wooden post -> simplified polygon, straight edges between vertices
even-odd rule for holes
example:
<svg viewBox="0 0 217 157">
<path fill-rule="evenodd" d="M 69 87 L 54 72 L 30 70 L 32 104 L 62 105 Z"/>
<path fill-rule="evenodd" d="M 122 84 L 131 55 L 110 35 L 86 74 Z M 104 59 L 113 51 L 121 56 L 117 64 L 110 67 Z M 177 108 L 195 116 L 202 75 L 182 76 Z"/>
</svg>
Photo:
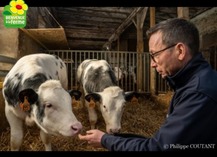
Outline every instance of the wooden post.
<svg viewBox="0 0 217 157">
<path fill-rule="evenodd" d="M 177 7 L 177 13 L 179 18 L 183 18 L 189 20 L 189 8 L 187 7 Z"/>
<path fill-rule="evenodd" d="M 144 49 L 143 32 L 143 30 L 139 27 L 141 22 L 141 13 L 138 13 L 137 16 L 137 53 L 139 53 L 138 62 L 137 61 L 138 66 L 137 66 L 138 71 L 137 75 L 138 73 L 137 84 L 137 90 L 139 91 L 143 90 L 141 89 L 142 85 L 142 57 L 140 57 L 140 56 Z"/>
<path fill-rule="evenodd" d="M 142 61 L 143 63 L 142 56 L 141 58 L 143 51 L 144 53 L 144 46 L 143 33 L 143 29 L 144 21 L 146 17 L 146 12 L 147 14 L 148 7 L 145 7 L 144 9 L 137 13 L 137 21 L 136 25 L 137 29 L 137 53 L 139 53 L 139 55 L 137 63 L 137 88 L 138 92 L 142 91 L 143 90 L 142 87 L 143 87 L 142 84 L 142 75 L 143 73 L 142 68 L 143 70 L 142 65 Z"/>
<path fill-rule="evenodd" d="M 150 66 L 150 90 L 151 94 L 155 94 L 153 95 L 157 94 L 157 88 L 156 90 L 157 86 L 156 88 L 157 83 L 156 80 L 157 82 L 157 75 L 155 69 Z M 153 27 L 155 24 L 155 7 L 150 7 L 150 27 Z"/>
</svg>

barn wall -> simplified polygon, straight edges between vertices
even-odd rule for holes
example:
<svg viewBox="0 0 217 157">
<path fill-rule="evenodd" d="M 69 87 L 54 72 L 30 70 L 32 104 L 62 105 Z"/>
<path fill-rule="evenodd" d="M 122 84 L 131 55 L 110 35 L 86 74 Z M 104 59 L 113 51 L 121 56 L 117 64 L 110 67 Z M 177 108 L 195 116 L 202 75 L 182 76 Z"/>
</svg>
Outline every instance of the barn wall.
<svg viewBox="0 0 217 157">
<path fill-rule="evenodd" d="M 217 31 L 217 7 L 215 7 L 211 9 L 206 11 L 203 13 L 197 16 L 191 20 L 197 27 L 199 29 L 201 41 L 201 49 L 204 49 L 210 46 L 211 46 L 209 42 L 208 44 L 207 41 L 204 41 L 204 37 L 206 37 L 206 40 L 209 40 L 209 38 L 212 38 L 213 34 L 215 34 Z M 212 39 L 212 45 L 215 45 L 213 44 L 217 45 L 217 42 L 216 37 Z M 215 39 L 215 43 L 213 43 L 213 39 Z"/>
<path fill-rule="evenodd" d="M 4 25 L 3 17 L 2 13 L 3 11 L 3 7 L 0 7 L 0 54 L 3 55 L 14 58 L 18 59 L 22 56 L 34 53 L 40 52 L 42 50 L 41 46 L 36 43 L 33 39 L 28 36 L 23 32 L 19 29 L 15 28 L 6 28 Z M 0 126 L 0 131 L 5 130 L 8 125 L 7 121 L 5 117 L 4 110 L 5 105 L 4 102 L 1 89 L 0 90 L 0 117 L 1 121 Z M 13 64 L 1 63 L 0 64 L 0 69 L 3 70 L 9 70 L 12 68 Z M 28 12 L 29 20 L 30 18 L 35 16 L 34 8 L 32 11 Z M 0 82 L 4 81 L 4 77 L 0 77 Z M 27 18 L 27 23 L 31 23 L 30 22 Z"/>
<path fill-rule="evenodd" d="M 3 55 L 4 55 L 15 58 L 19 58 L 22 56 L 33 53 L 39 52 L 42 50 L 41 46 L 36 43 L 35 41 L 20 30 L 15 28 L 6 28 L 4 25 L 3 17 L 2 13 L 3 11 L 3 7 L 0 7 L 0 37 L 1 35 L 0 42 L 0 47 L 1 45 L 0 54 Z M 28 12 L 27 25 L 29 23 L 33 24 L 35 22 L 30 22 L 30 19 L 33 19 L 33 21 L 37 20 L 30 17 L 35 17 L 36 11 L 35 9 L 30 9 L 29 8 L 30 12 Z M 13 66 L 11 65 L 0 63 L 0 68 L 3 69 L 7 70 L 11 68 Z"/>
<path fill-rule="evenodd" d="M 2 12 L 3 12 L 3 7 L 0 7 L 0 45 L 1 49 L 0 50 L 0 54 L 3 55 L 9 56 L 15 58 L 17 58 L 18 46 L 18 38 L 19 34 L 18 29 L 8 28 L 5 27 L 4 24 Z"/>
<path fill-rule="evenodd" d="M 119 47 L 119 51 L 128 51 L 128 44 L 126 39 L 123 39 L 119 41 L 120 46 Z"/>
<path fill-rule="evenodd" d="M 19 46 L 20 56 L 22 56 L 35 53 L 41 52 L 43 49 L 43 48 L 40 44 L 35 41 L 35 39 L 29 36 L 21 30 L 19 30 Z M 38 7 L 29 7 L 27 14 L 27 22 L 26 29 L 31 28 L 46 27 L 46 23 L 43 21 L 42 16 L 40 10 L 44 8 Z"/>
<path fill-rule="evenodd" d="M 40 52 L 40 51 L 44 49 L 38 44 L 30 37 L 20 30 L 19 33 L 19 49 L 18 54 L 19 52 L 19 57 L 24 56 L 26 55 Z"/>
</svg>

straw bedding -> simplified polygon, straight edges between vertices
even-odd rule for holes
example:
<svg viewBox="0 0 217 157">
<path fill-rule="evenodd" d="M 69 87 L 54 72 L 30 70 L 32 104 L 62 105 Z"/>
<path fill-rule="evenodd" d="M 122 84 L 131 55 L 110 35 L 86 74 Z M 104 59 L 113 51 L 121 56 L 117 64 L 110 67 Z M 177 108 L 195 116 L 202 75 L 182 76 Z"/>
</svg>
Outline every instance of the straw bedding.
<svg viewBox="0 0 217 157">
<path fill-rule="evenodd" d="M 148 95 L 143 98 L 139 99 L 139 104 L 134 104 L 128 103 L 124 111 L 122 118 L 122 127 L 121 132 L 126 133 L 133 133 L 145 136 L 150 137 L 156 132 L 164 121 L 166 114 L 166 110 L 165 106 L 152 100 Z M 108 151 L 103 148 L 95 148 L 89 145 L 84 141 L 80 141 L 77 136 L 71 137 L 61 137 L 51 136 L 52 144 L 52 149 L 55 151 Z M 40 138 L 39 134 L 39 130 L 37 126 L 30 127 L 24 126 L 24 138 L 23 143 L 21 147 L 21 151 L 43 151 L 44 147 Z M 73 108 L 73 111 L 79 121 L 81 121 L 83 128 L 82 132 L 91 129 L 88 120 L 88 116 L 87 111 L 85 107 L 81 107 L 79 108 Z M 10 151 L 10 129 L 7 124 L 0 134 L 0 151 Z M 104 121 L 100 113 L 98 111 L 99 115 L 99 119 L 97 124 L 97 128 L 101 130 L 105 131 L 105 126 Z M 1 106 L 4 105 L 1 96 Z"/>
</svg>

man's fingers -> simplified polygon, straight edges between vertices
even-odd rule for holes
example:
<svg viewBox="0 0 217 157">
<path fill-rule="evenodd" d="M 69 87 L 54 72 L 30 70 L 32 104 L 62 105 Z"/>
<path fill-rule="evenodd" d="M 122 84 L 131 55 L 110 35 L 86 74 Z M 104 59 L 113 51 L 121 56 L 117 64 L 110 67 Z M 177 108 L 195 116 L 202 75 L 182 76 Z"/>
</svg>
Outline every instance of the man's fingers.
<svg viewBox="0 0 217 157">
<path fill-rule="evenodd" d="M 92 134 L 93 134 L 93 130 L 89 130 L 85 132 L 89 135 Z"/>
<path fill-rule="evenodd" d="M 87 136 L 85 135 L 83 135 L 79 134 L 78 136 L 80 140 L 87 140 Z"/>
</svg>

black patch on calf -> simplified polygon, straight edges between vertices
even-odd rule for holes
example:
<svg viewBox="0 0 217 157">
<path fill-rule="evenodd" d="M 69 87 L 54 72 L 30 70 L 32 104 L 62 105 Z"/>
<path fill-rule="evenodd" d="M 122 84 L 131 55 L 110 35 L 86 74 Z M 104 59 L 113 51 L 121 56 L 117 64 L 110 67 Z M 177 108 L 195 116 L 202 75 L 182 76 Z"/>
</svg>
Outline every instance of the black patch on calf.
<svg viewBox="0 0 217 157">
<path fill-rule="evenodd" d="M 54 56 L 56 59 L 57 61 L 59 58 L 59 56 L 55 55 Z"/>
<path fill-rule="evenodd" d="M 115 74 L 113 70 L 111 69 L 109 69 L 108 73 L 111 79 L 115 86 L 116 84 L 117 86 L 117 82 Z"/>
<path fill-rule="evenodd" d="M 18 80 L 21 80 L 22 79 L 22 75 L 18 73 L 16 75 L 15 73 L 15 78 L 16 76 Z"/>
<path fill-rule="evenodd" d="M 19 92 L 25 89 L 30 88 L 36 90 L 38 89 L 41 84 L 47 80 L 46 76 L 44 74 L 40 73 L 38 73 L 31 77 L 25 80 L 23 84 L 21 84 L 23 76 L 23 74 L 21 74 L 17 73 L 13 78 L 9 78 L 6 83 L 4 87 L 3 93 L 4 91 L 6 101 L 10 104 L 14 106 L 18 104 L 19 102 Z M 15 84 L 14 83 L 14 82 L 19 82 Z"/>
<path fill-rule="evenodd" d="M 91 67 L 88 72 L 85 78 L 83 78 L 88 80 L 85 85 L 85 88 L 88 93 L 97 92 L 101 92 L 106 88 L 112 86 L 116 86 L 117 84 L 114 72 L 110 68 L 106 71 L 104 73 L 103 68 L 102 66 L 96 69 L 95 69 Z"/>
<path fill-rule="evenodd" d="M 40 100 L 39 102 L 38 100 L 36 103 L 37 108 L 37 112 L 36 117 L 38 119 L 39 123 L 42 123 L 43 121 L 43 119 L 45 115 L 44 111 L 45 109 L 45 105 L 41 104 Z"/>
<path fill-rule="evenodd" d="M 64 66 L 64 64 L 61 60 L 60 62 L 60 68 L 61 70 Z"/>
<path fill-rule="evenodd" d="M 18 95 L 21 89 L 21 83 L 23 76 L 23 74 L 21 74 L 17 73 L 16 75 L 15 73 L 15 76 L 11 78 L 8 78 L 6 83 L 5 83 L 3 91 L 5 96 L 6 101 L 10 104 L 14 106 L 19 102 L 19 98 Z M 13 82 L 17 82 L 16 84 Z"/>
<path fill-rule="evenodd" d="M 55 58 L 59 61 L 60 65 L 60 69 L 62 69 L 64 66 L 64 64 L 59 56 L 55 55 Z M 58 66 L 58 62 L 56 62 L 57 67 Z"/>
<path fill-rule="evenodd" d="M 33 90 L 37 90 L 41 84 L 47 80 L 48 80 L 46 76 L 45 75 L 41 73 L 38 73 L 33 76 L 25 80 L 23 85 L 23 89 L 30 88 L 35 89 Z"/>
</svg>

